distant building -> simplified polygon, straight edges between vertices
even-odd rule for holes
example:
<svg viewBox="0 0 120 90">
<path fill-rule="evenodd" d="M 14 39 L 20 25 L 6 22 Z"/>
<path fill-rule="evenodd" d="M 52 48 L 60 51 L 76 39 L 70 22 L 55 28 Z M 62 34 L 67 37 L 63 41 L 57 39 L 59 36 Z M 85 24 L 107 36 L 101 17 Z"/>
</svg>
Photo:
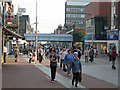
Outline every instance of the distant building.
<svg viewBox="0 0 120 90">
<path fill-rule="evenodd" d="M 72 1 L 71 3 L 71 1 L 67 1 L 65 4 L 65 28 L 67 28 L 70 32 L 73 28 L 75 31 L 80 31 L 85 29 L 85 5 L 87 4 L 82 4 L 82 2 L 76 2 Z"/>
<path fill-rule="evenodd" d="M 54 34 L 66 34 L 67 30 L 68 29 L 63 27 L 65 26 L 59 25 L 57 29 L 54 30 Z"/>
<path fill-rule="evenodd" d="M 22 15 L 19 19 L 19 34 L 22 36 L 24 36 L 24 33 L 28 33 L 30 30 L 30 20 L 29 15 Z"/>
</svg>

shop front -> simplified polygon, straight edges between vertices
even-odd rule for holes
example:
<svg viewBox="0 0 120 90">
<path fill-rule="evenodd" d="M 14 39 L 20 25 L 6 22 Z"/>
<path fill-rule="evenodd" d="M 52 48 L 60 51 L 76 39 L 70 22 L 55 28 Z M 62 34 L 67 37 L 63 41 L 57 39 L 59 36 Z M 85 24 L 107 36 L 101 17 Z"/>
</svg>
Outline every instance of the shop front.
<svg viewBox="0 0 120 90">
<path fill-rule="evenodd" d="M 102 54 L 100 53 L 105 54 L 105 49 L 107 49 L 107 40 L 93 40 L 93 48 L 95 49 L 96 48 L 98 52 L 98 54 Z M 92 40 L 85 40 L 85 48 L 89 48 L 88 49 L 92 46 Z"/>
</svg>

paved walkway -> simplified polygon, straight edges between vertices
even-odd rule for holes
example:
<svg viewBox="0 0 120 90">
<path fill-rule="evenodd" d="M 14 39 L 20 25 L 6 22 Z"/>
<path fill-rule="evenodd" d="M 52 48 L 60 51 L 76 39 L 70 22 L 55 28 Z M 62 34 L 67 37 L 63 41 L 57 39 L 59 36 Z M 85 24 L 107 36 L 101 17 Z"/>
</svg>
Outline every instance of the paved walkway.
<svg viewBox="0 0 120 90">
<path fill-rule="evenodd" d="M 76 88 L 71 85 L 72 75 L 71 77 L 67 77 L 67 74 L 61 70 L 60 69 L 58 66 L 57 71 L 57 75 L 55 83 L 51 83 L 50 80 L 50 75 L 49 60 L 43 60 L 42 64 L 33 64 L 35 63 L 30 64 L 26 61 L 28 61 L 28 57 L 27 59 L 26 56 L 23 56 L 18 63 L 15 63 L 14 61 L 14 57 L 12 56 L 10 56 L 8 61 L 6 65 L 5 63 L 3 66 L 3 88 Z M 98 60 L 99 63 L 93 62 L 95 63 L 86 63 L 82 61 L 83 67 L 83 78 L 82 83 L 80 83 L 78 88 L 118 88 L 118 69 L 114 70 L 111 69 L 111 65 L 112 64 L 108 63 L 105 65 Z"/>
<path fill-rule="evenodd" d="M 48 75 L 44 73 L 39 69 L 34 66 L 35 65 L 30 64 L 24 59 L 19 59 L 21 60 L 17 63 L 14 62 L 14 59 L 9 59 L 7 64 L 4 64 L 2 67 L 2 87 L 5 88 L 66 88 L 63 85 L 56 81 L 55 83 L 51 83 L 49 79 L 47 78 L 50 78 L 49 75 Z"/>
<path fill-rule="evenodd" d="M 83 64 L 83 80 L 81 84 L 83 86 L 87 88 L 117 88 L 118 86 L 118 71 L 116 70 L 112 70 L 110 64 L 108 67 L 108 64 L 105 70 L 105 65 L 101 67 L 100 65 L 95 65 L 91 64 L 87 65 Z M 60 69 L 58 66 L 57 72 L 64 76 L 65 77 L 72 80 L 72 75 L 71 77 L 67 77 L 67 74 L 61 70 Z M 47 67 L 49 68 L 49 61 L 47 60 L 43 60 L 43 63 L 42 64 Z M 95 67 L 92 67 L 93 66 Z M 112 71 L 114 72 L 111 72 Z M 112 77 L 113 76 L 115 77 Z"/>
</svg>

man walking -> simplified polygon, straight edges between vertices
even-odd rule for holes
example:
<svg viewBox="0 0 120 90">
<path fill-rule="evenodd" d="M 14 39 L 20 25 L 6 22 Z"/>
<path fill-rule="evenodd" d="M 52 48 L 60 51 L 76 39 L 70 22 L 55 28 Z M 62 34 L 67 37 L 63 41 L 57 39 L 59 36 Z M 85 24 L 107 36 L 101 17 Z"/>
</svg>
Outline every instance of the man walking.
<svg viewBox="0 0 120 90">
<path fill-rule="evenodd" d="M 94 60 L 94 52 L 90 47 L 89 57 L 90 55 L 90 61 L 93 62 Z"/>
<path fill-rule="evenodd" d="M 6 63 L 6 57 L 7 49 L 4 45 L 3 51 L 4 49 L 4 63 Z"/>
<path fill-rule="evenodd" d="M 111 53 L 112 66 L 112 69 L 116 69 L 115 64 L 115 62 L 117 54 L 114 48 L 113 49 Z"/>
<path fill-rule="evenodd" d="M 61 57 L 60 68 L 61 69 L 62 69 L 62 65 L 64 70 L 65 69 L 64 60 L 66 53 L 65 48 L 63 48 L 63 49 L 60 53 Z"/>
<path fill-rule="evenodd" d="M 89 52 L 87 48 L 86 49 L 84 52 L 85 60 L 85 62 L 88 62 L 88 58 Z"/>
</svg>

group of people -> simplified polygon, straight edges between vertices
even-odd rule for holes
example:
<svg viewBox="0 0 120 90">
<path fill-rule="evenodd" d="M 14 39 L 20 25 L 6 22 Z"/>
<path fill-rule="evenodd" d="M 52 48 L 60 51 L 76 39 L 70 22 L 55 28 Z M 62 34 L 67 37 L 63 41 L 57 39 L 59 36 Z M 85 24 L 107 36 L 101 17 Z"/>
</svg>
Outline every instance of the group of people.
<svg viewBox="0 0 120 90">
<path fill-rule="evenodd" d="M 35 49 L 33 53 L 32 54 L 32 50 L 29 50 L 29 55 L 28 53 L 29 59 L 29 63 L 31 63 L 31 61 L 34 61 L 36 65 L 37 62 L 41 63 L 43 58 L 44 53 L 42 47 L 41 47 L 37 49 L 37 54 Z"/>
<path fill-rule="evenodd" d="M 64 47 L 60 53 L 61 57 L 60 63 L 60 67 L 63 71 L 67 72 L 67 75 L 70 76 L 71 72 L 72 69 L 73 77 L 72 84 L 73 86 L 75 81 L 75 87 L 77 87 L 79 79 L 81 78 L 82 68 L 82 66 L 79 58 L 78 57 L 78 52 L 77 51 L 72 54 L 70 49 L 66 50 L 65 49 Z M 51 75 L 51 82 L 53 83 L 55 79 L 56 73 L 56 71 L 58 59 L 57 53 L 55 49 L 53 49 L 50 56 L 50 61 Z"/>
<path fill-rule="evenodd" d="M 41 64 L 44 54 L 47 58 L 48 56 L 50 61 L 51 77 L 51 82 L 53 83 L 55 79 L 57 67 L 58 67 L 57 64 L 59 61 L 60 65 L 60 69 L 64 71 L 65 72 L 67 72 L 67 74 L 70 78 L 71 74 L 71 70 L 72 70 L 73 76 L 72 84 L 73 86 L 75 81 L 75 85 L 77 88 L 78 81 L 81 81 L 82 77 L 82 67 L 80 59 L 81 59 L 82 53 L 79 49 L 75 48 L 72 53 L 71 50 L 67 48 L 62 48 L 60 51 L 60 49 L 55 47 L 49 48 L 47 48 L 43 51 L 42 47 L 41 47 L 37 49 L 37 54 L 36 51 L 34 50 L 33 54 L 31 50 L 29 51 L 29 55 L 28 53 L 30 60 L 29 58 L 29 63 L 31 63 L 32 59 L 32 58 L 36 61 L 34 61 L 36 65 L 37 60 L 36 62 L 37 59 Z M 90 62 L 88 61 L 92 62 L 94 61 L 94 57 L 96 57 L 97 50 L 96 50 L 92 48 L 89 49 L 89 51 L 87 47 L 84 52 L 85 60 L 85 62 Z M 109 52 L 110 61 L 112 61 L 112 68 L 115 69 L 116 69 L 115 65 L 116 53 L 114 48 L 113 50 Z M 37 58 L 36 56 L 37 55 Z"/>
</svg>

